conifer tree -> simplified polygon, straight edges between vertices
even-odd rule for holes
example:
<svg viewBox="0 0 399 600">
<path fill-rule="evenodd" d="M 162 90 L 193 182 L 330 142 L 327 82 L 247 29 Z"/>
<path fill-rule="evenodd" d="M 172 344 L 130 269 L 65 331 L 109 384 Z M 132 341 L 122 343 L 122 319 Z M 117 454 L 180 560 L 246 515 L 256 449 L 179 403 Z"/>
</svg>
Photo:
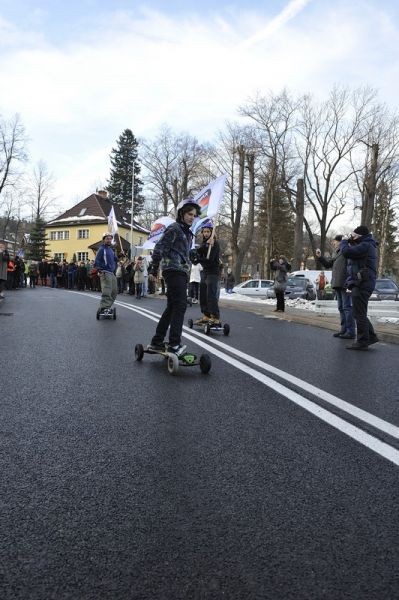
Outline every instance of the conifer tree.
<svg viewBox="0 0 399 600">
<path fill-rule="evenodd" d="M 118 205 L 122 211 L 128 214 L 131 214 L 132 190 L 132 176 L 134 167 L 134 202 L 133 207 L 134 215 L 139 214 L 143 208 L 144 198 L 141 193 L 143 183 L 139 177 L 141 169 L 140 163 L 138 159 L 138 142 L 130 129 L 125 129 L 119 137 L 117 141 L 117 147 L 112 149 L 110 157 L 111 165 L 110 177 L 107 189 L 111 202 Z"/>
<path fill-rule="evenodd" d="M 45 231 L 46 226 L 45 222 L 42 218 L 38 217 L 35 221 L 32 229 L 30 233 L 30 238 L 29 242 L 26 247 L 25 259 L 39 261 L 48 257 L 49 255 L 47 249 L 48 245 L 46 241 L 47 239 Z"/>
<path fill-rule="evenodd" d="M 378 275 L 381 276 L 392 273 L 395 268 L 395 254 L 399 246 L 399 242 L 397 242 L 397 235 L 398 231 L 396 214 L 393 206 L 393 201 L 392 192 L 389 185 L 383 180 L 377 187 L 376 202 L 374 212 L 374 237 L 379 241 L 379 254 Z"/>
</svg>

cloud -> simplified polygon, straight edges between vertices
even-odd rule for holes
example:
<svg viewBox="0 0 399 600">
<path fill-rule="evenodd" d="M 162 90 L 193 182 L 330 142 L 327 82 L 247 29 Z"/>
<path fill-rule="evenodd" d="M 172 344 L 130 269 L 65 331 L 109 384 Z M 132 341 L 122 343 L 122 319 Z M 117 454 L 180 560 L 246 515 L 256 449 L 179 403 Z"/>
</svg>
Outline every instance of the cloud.
<svg viewBox="0 0 399 600">
<path fill-rule="evenodd" d="M 227 119 L 237 119 L 237 107 L 258 91 L 279 90 L 283 87 L 302 92 L 309 91 L 325 94 L 334 83 L 354 84 L 367 83 L 382 88 L 388 102 L 398 98 L 398 66 L 397 29 L 382 8 L 350 6 L 345 2 L 329 5 L 302 0 L 292 0 L 274 19 L 258 10 L 220 16 L 216 12 L 213 19 L 183 15 L 176 17 L 145 9 L 135 14 L 120 11 L 92 17 L 90 27 L 71 35 L 65 43 L 49 43 L 44 31 L 20 31 L 16 25 L 0 20 L 0 32 L 6 32 L 0 54 L 2 85 L 0 112 L 8 114 L 20 113 L 30 135 L 32 160 L 44 159 L 59 181 L 57 192 L 68 206 L 72 197 L 85 193 L 91 182 L 109 177 L 109 152 L 123 129 L 130 127 L 139 138 L 154 135 L 161 124 L 166 122 L 177 131 L 187 131 L 209 141 Z"/>
</svg>

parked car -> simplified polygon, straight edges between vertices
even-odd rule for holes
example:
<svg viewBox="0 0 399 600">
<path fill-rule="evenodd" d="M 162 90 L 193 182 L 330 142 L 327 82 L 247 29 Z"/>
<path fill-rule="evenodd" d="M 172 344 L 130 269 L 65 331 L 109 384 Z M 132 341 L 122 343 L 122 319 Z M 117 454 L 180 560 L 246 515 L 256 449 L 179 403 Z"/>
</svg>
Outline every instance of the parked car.
<svg viewBox="0 0 399 600">
<path fill-rule="evenodd" d="M 233 288 L 233 293 L 241 294 L 247 296 L 256 297 L 260 297 L 267 298 L 267 290 L 274 284 L 274 280 L 258 279 L 251 279 L 238 285 Z"/>
<path fill-rule="evenodd" d="M 389 278 L 376 279 L 375 288 L 369 300 L 399 300 L 399 288 L 393 280 Z"/>
<path fill-rule="evenodd" d="M 286 299 L 294 299 L 301 298 L 309 300 L 314 300 L 316 297 L 316 292 L 314 287 L 310 280 L 306 278 L 300 277 L 288 277 L 287 284 L 285 294 Z M 275 292 L 273 288 L 268 289 L 268 298 L 275 298 Z"/>
</svg>

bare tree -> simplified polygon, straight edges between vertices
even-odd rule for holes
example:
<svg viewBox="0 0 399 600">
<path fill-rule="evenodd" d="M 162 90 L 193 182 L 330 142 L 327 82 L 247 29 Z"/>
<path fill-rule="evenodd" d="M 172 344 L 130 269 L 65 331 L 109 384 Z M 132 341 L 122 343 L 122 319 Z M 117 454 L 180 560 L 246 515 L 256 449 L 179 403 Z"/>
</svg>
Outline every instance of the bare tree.
<svg viewBox="0 0 399 600">
<path fill-rule="evenodd" d="M 49 172 L 48 168 L 45 162 L 40 160 L 34 168 L 31 176 L 28 181 L 27 188 L 27 195 L 29 198 L 29 204 L 32 210 L 32 215 L 33 219 L 44 218 L 50 209 L 55 209 L 55 203 L 56 199 L 53 194 L 55 181 L 53 174 Z"/>
<path fill-rule="evenodd" d="M 163 126 L 158 136 L 152 141 L 141 141 L 143 150 L 142 163 L 145 169 L 144 176 L 148 193 L 161 201 L 160 214 L 167 215 L 171 210 L 175 209 L 180 201 L 200 189 L 200 179 L 204 169 L 204 164 L 208 156 L 208 148 L 200 144 L 197 139 L 186 134 L 175 135 L 168 126 Z"/>
<path fill-rule="evenodd" d="M 351 160 L 361 201 L 360 205 L 361 213 L 361 224 L 371 227 L 373 226 L 376 197 L 376 192 L 381 182 L 388 180 L 393 182 L 398 177 L 399 151 L 399 114 L 391 113 L 385 105 L 376 105 L 364 133 L 361 146 L 351 155 Z M 355 202 L 355 207 L 359 208 L 359 202 Z"/>
<path fill-rule="evenodd" d="M 22 174 L 18 167 L 27 160 L 26 147 L 26 136 L 24 128 L 17 114 L 13 119 L 7 120 L 0 118 L 0 208 L 1 210 L 2 195 L 6 188 L 15 187 Z"/>
<path fill-rule="evenodd" d="M 292 200 L 296 191 L 290 187 L 290 183 L 298 169 L 295 153 L 294 136 L 299 101 L 292 98 L 287 91 L 283 90 L 280 94 L 269 93 L 266 97 L 258 95 L 240 108 L 240 114 L 251 119 L 258 146 L 259 181 L 264 188 L 262 195 L 262 202 L 265 225 L 262 255 L 263 257 L 262 271 L 269 274 L 269 264 L 271 259 L 273 243 L 273 215 L 275 203 L 281 199 L 281 188 L 285 189 L 294 212 L 296 203 Z"/>
<path fill-rule="evenodd" d="M 224 230 L 230 234 L 228 244 L 232 257 L 233 268 L 236 281 L 240 280 L 242 266 L 253 241 L 253 235 L 255 223 L 256 159 L 257 145 L 250 128 L 240 126 L 235 123 L 226 123 L 225 129 L 218 132 L 215 148 L 209 157 L 212 174 L 219 173 L 227 173 L 226 189 L 227 187 L 226 199 L 222 206 L 220 217 L 220 222 L 224 224 Z"/>
<path fill-rule="evenodd" d="M 300 136 L 297 147 L 299 156 L 303 164 L 305 187 L 305 196 L 308 208 L 312 209 L 310 215 L 316 219 L 320 236 L 320 249 L 324 252 L 327 234 L 333 222 L 344 213 L 350 195 L 354 172 L 351 162 L 351 156 L 359 145 L 374 109 L 375 91 L 368 88 L 361 88 L 351 91 L 347 88 L 337 88 L 332 90 L 327 101 L 317 104 L 309 96 L 303 99 L 301 110 L 301 120 L 298 126 Z M 315 232 L 307 217 L 304 220 L 313 250 L 316 251 Z"/>
</svg>

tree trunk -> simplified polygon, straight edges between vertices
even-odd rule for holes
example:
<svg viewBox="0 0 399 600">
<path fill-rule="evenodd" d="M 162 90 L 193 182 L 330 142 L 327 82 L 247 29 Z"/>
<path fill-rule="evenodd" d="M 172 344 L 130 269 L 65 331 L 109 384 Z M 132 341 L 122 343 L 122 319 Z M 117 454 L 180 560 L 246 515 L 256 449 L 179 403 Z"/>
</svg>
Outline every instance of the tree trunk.
<svg viewBox="0 0 399 600">
<path fill-rule="evenodd" d="M 239 145 L 237 149 L 239 165 L 238 188 L 237 209 L 234 218 L 232 230 L 232 248 L 233 264 L 235 280 L 239 283 L 241 280 L 241 269 L 243 258 L 239 259 L 238 232 L 239 234 L 242 211 L 244 192 L 244 180 L 245 158 L 245 149 L 243 145 Z"/>
<path fill-rule="evenodd" d="M 295 208 L 296 216 L 294 238 L 294 251 L 293 270 L 299 270 L 301 267 L 303 251 L 303 235 L 304 213 L 304 179 L 297 179 L 297 188 Z"/>
<path fill-rule="evenodd" d="M 377 178 L 378 160 L 379 148 L 378 144 L 373 144 L 371 148 L 371 154 L 370 165 L 366 172 L 363 193 L 363 198 L 361 220 L 361 224 L 371 228 L 373 220 L 374 212 Z"/>
</svg>

